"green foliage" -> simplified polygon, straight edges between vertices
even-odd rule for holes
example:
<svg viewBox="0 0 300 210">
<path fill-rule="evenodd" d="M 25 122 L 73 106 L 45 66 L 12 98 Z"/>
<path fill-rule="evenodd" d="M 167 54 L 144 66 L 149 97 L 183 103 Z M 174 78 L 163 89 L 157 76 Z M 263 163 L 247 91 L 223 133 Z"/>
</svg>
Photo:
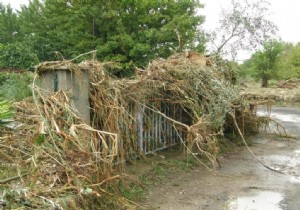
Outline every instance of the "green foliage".
<svg viewBox="0 0 300 210">
<path fill-rule="evenodd" d="M 55 56 L 54 52 L 58 51 L 67 59 L 72 58 L 82 53 L 97 49 L 97 56 L 100 60 L 120 62 L 122 69 L 124 69 L 128 75 L 132 69 L 136 66 L 142 67 L 147 65 L 150 60 L 159 57 L 167 57 L 179 49 L 178 37 L 176 31 L 182 36 L 183 48 L 204 51 L 204 39 L 199 32 L 197 27 L 204 22 L 204 17 L 197 14 L 198 8 L 202 7 L 198 0 L 184 0 L 180 1 L 174 0 L 165 1 L 155 0 L 134 0 L 116 1 L 92 0 L 88 1 L 74 0 L 69 3 L 65 1 L 49 0 L 44 1 L 32 0 L 28 6 L 23 6 L 19 13 L 20 33 L 23 37 L 25 42 L 31 45 L 34 51 L 37 52 L 40 60 L 54 60 Z M 124 73 L 117 70 L 115 73 L 123 75 Z M 197 46 L 194 41 L 198 41 Z"/>
<path fill-rule="evenodd" d="M 300 45 L 299 43 L 295 45 L 290 43 L 286 43 L 280 42 L 276 44 L 276 41 L 272 49 L 271 44 L 265 46 L 264 50 L 254 53 L 252 57 L 244 62 L 240 67 L 239 76 L 243 78 L 248 77 L 259 79 L 261 79 L 263 73 L 266 74 L 268 79 L 283 80 L 294 78 L 300 78 Z M 273 65 L 270 65 L 273 61 Z"/>
<path fill-rule="evenodd" d="M 32 95 L 32 92 L 29 86 L 32 82 L 32 75 L 29 73 L 22 73 L 24 74 L 16 73 L 9 73 L 11 74 L 4 73 L 0 73 L 0 96 L 9 100 L 19 101 L 23 99 Z"/>
<path fill-rule="evenodd" d="M 280 41 L 274 40 L 270 40 L 266 42 L 265 41 L 263 50 L 258 51 L 253 54 L 251 58 L 242 65 L 242 68 L 245 73 L 250 74 L 250 75 L 261 79 L 263 88 L 268 86 L 268 80 L 278 78 L 278 73 L 280 65 L 280 55 L 281 57 L 283 50 L 284 52 L 284 45 L 285 44 Z"/>
<path fill-rule="evenodd" d="M 39 145 L 43 144 L 45 141 L 45 135 L 43 134 L 39 134 L 35 139 L 35 143 Z"/>
<path fill-rule="evenodd" d="M 36 54 L 32 52 L 32 51 L 28 45 L 18 42 L 15 43 L 11 43 L 0 45 L 0 67 L 10 67 L 22 69 L 34 69 L 34 66 L 39 62 Z"/>
<path fill-rule="evenodd" d="M 19 36 L 19 31 L 18 18 L 16 14 L 14 13 L 12 8 L 8 5 L 9 6 L 4 6 L 4 5 L 0 3 L 0 43 L 4 44 L 8 43 L 12 43 L 18 40 Z"/>
<path fill-rule="evenodd" d="M 1 97 L 0 100 L 0 126 L 4 125 L 6 123 L 5 120 L 12 118 L 13 114 L 13 110 L 11 102 L 3 99 Z"/>
<path fill-rule="evenodd" d="M 285 80 L 293 78 L 300 78 L 300 45 L 299 43 L 295 45 L 294 45 L 290 43 L 286 43 L 284 46 L 284 49 L 282 53 L 281 52 L 280 57 L 278 60 L 278 69 L 279 67 L 278 75 L 278 79 Z"/>
</svg>

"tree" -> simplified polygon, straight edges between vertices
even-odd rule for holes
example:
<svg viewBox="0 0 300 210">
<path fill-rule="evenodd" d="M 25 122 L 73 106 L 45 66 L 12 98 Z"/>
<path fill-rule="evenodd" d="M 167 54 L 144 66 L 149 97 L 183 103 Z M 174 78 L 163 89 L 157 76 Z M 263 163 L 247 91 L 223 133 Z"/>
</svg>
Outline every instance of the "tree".
<svg viewBox="0 0 300 210">
<path fill-rule="evenodd" d="M 252 51 L 260 46 L 269 39 L 276 34 L 277 28 L 268 18 L 269 12 L 269 5 L 270 5 L 267 1 L 263 0 L 250 1 L 246 0 L 232 0 L 231 8 L 227 10 L 223 10 L 220 20 L 220 26 L 215 29 L 210 38 L 210 44 L 212 47 L 212 51 L 219 55 L 223 55 L 230 56 L 233 58 L 235 58 L 238 51 L 243 50 Z"/>
<path fill-rule="evenodd" d="M 293 72 L 295 77 L 300 78 L 300 43 L 299 43 L 293 47 L 289 58 L 289 63 L 291 67 L 291 71 Z"/>
<path fill-rule="evenodd" d="M 124 70 L 132 70 L 134 65 L 141 67 L 146 65 L 151 59 L 159 57 L 166 57 L 175 52 L 180 50 L 178 38 L 178 35 L 182 37 L 182 42 L 183 48 L 188 49 L 193 48 L 194 43 L 198 36 L 198 32 L 197 27 L 204 22 L 204 17 L 197 14 L 197 9 L 203 6 L 196 0 L 170 0 L 166 1 L 156 0 L 151 1 L 147 0 L 126 0 L 122 1 L 116 0 L 111 1 L 101 0 L 95 0 L 85 1 L 77 0 L 67 1 L 47 0 L 42 2 L 38 0 L 32 0 L 28 6 L 23 6 L 19 14 L 20 20 L 20 28 L 25 37 L 30 37 L 34 49 L 39 53 L 39 60 L 54 60 L 54 51 L 59 51 L 67 59 L 71 58 L 85 52 L 97 49 L 97 55 L 100 60 L 107 60 L 120 62 Z M 203 42 L 199 42 L 197 49 L 203 50 Z"/>
<path fill-rule="evenodd" d="M 4 44 L 7 43 L 11 43 L 15 42 L 18 38 L 19 36 L 18 31 L 19 33 L 19 28 L 17 15 L 13 12 L 13 9 L 9 6 L 11 5 L 4 6 L 1 2 L 0 4 L 0 43 Z"/>
<path fill-rule="evenodd" d="M 100 26 L 99 30 L 110 35 L 106 37 L 105 45 L 98 45 L 99 54 L 105 58 L 122 61 L 129 63 L 133 61 L 136 66 L 145 66 L 151 60 L 158 57 L 166 57 L 179 50 L 178 35 L 182 37 L 183 47 L 188 48 L 194 41 L 197 29 L 196 27 L 204 21 L 203 17 L 196 15 L 196 11 L 201 5 L 196 1 L 161 1 L 134 0 L 130 1 L 124 1 L 116 5 L 110 5 L 112 14 L 100 19 L 104 22 Z M 107 29 L 102 26 L 109 22 L 113 25 L 106 25 Z M 108 21 L 112 19 L 115 21 Z"/>
<path fill-rule="evenodd" d="M 281 56 L 284 49 L 284 43 L 281 43 L 283 42 L 277 40 L 271 39 L 263 44 L 263 50 L 260 50 L 254 53 L 250 59 L 243 65 L 244 69 L 250 69 L 252 73 L 253 71 L 255 76 L 260 78 L 261 80 L 261 86 L 264 87 L 268 87 L 268 81 L 273 78 L 274 80 L 278 74 L 280 57 Z"/>
</svg>

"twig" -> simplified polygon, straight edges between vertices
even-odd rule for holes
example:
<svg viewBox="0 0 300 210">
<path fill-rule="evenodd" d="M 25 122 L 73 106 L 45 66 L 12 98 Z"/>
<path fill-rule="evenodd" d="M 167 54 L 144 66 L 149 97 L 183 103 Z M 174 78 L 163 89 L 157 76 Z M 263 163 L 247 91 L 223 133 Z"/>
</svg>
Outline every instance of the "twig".
<svg viewBox="0 0 300 210">
<path fill-rule="evenodd" d="M 49 125 L 47 121 L 43 115 L 40 109 L 37 97 L 36 96 L 35 90 L 36 84 L 35 86 L 36 80 L 38 75 L 36 74 L 33 80 L 32 85 L 32 94 L 34 102 L 36 106 L 37 110 L 39 113 L 45 124 L 47 124 L 47 128 L 49 131 L 49 135 L 53 145 L 54 145 L 55 148 L 61 161 L 61 163 L 64 163 L 64 160 L 61 155 L 59 149 L 56 144 L 54 140 L 54 138 L 50 129 L 49 130 Z"/>
<path fill-rule="evenodd" d="M 161 116 L 175 124 L 179 125 L 186 128 L 189 133 L 190 129 L 190 126 L 189 126 L 185 124 L 175 120 L 167 116 L 163 113 L 157 110 L 155 110 L 151 108 L 150 107 L 143 104 L 139 102 L 136 102 L 148 109 L 156 113 L 161 115 Z"/>
<path fill-rule="evenodd" d="M 139 207 L 141 209 L 146 209 L 146 207 L 139 204 L 135 202 L 124 197 L 120 197 L 103 189 L 101 189 L 99 190 L 106 194 L 111 195 L 109 196 L 120 198 L 118 199 L 122 198 L 121 199 L 126 201 L 136 206 L 137 207 Z"/>
<path fill-rule="evenodd" d="M 177 135 L 179 138 L 181 142 L 188 151 L 191 155 L 192 154 L 193 157 L 202 165 L 210 172 L 214 175 L 216 175 L 215 171 L 209 167 L 194 154 L 189 148 L 179 134 L 176 128 L 174 126 Z"/>
<path fill-rule="evenodd" d="M 23 154 L 29 156 L 30 156 L 30 154 L 23 151 L 19 149 L 15 148 L 11 146 L 7 146 L 2 144 L 0 144 L 0 147 L 4 147 L 5 148 L 14 150 L 18 151 Z"/>
<path fill-rule="evenodd" d="M 26 173 L 16 176 L 11 177 L 3 180 L 0 180 L 0 184 L 6 184 L 12 181 L 20 179 L 25 176 L 29 174 L 29 172 L 26 172 Z"/>
<path fill-rule="evenodd" d="M 90 54 L 94 54 L 98 51 L 96 50 L 94 50 L 92 51 L 78 55 L 78 56 L 68 61 L 73 61 L 77 59 L 82 56 Z"/>
<path fill-rule="evenodd" d="M 232 116 L 234 124 L 243 142 L 250 153 L 255 159 L 256 161 L 266 168 L 272 171 L 282 174 L 284 174 L 283 172 L 270 167 L 265 164 L 260 160 L 258 158 L 252 151 L 249 147 L 239 127 L 236 121 L 236 119 L 234 115 L 233 114 L 229 114 Z"/>
<path fill-rule="evenodd" d="M 42 152 L 49 157 L 59 164 L 59 165 L 63 167 L 65 166 L 61 163 L 55 158 L 46 152 L 44 148 L 42 151 Z"/>
<path fill-rule="evenodd" d="M 60 204 L 56 203 L 53 201 L 42 196 L 37 196 L 51 204 L 51 207 L 54 209 L 63 210 L 63 208 Z"/>
<path fill-rule="evenodd" d="M 100 182 L 100 183 L 88 185 L 89 187 L 100 186 L 106 182 L 108 182 L 109 181 L 120 177 L 120 175 L 116 175 L 112 177 L 110 177 L 108 178 Z"/>
<path fill-rule="evenodd" d="M 282 135 L 279 130 L 279 127 L 281 127 L 284 132 L 285 136 L 287 136 L 287 131 L 286 133 L 285 127 L 275 120 L 274 120 L 270 118 L 269 120 L 277 125 L 277 129 L 278 133 L 282 136 Z"/>
</svg>

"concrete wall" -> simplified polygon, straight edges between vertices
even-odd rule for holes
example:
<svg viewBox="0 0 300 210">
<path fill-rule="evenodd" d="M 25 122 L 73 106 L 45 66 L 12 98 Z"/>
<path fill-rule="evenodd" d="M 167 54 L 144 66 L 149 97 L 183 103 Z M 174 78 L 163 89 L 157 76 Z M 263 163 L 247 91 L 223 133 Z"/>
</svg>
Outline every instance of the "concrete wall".
<svg viewBox="0 0 300 210">
<path fill-rule="evenodd" d="M 57 78 L 57 90 L 70 91 L 71 93 L 71 99 L 76 108 L 80 114 L 80 117 L 84 118 L 85 123 L 90 124 L 90 115 L 89 92 L 89 76 L 87 71 L 82 71 L 80 78 L 76 79 L 75 74 L 67 69 L 63 69 L 59 70 L 51 70 L 40 73 L 41 81 L 41 88 L 45 90 L 45 93 L 55 92 L 55 78 Z"/>
</svg>

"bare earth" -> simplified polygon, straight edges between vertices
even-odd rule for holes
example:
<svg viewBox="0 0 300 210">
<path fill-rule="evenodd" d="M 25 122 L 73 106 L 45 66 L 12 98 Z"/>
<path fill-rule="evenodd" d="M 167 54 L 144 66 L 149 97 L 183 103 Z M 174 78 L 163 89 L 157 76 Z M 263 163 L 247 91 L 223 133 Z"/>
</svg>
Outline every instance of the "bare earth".
<svg viewBox="0 0 300 210">
<path fill-rule="evenodd" d="M 273 129 L 267 133 L 263 133 L 257 136 L 253 137 L 251 149 L 257 157 L 267 165 L 283 172 L 282 174 L 266 169 L 253 158 L 246 147 L 238 147 L 228 154 L 223 155 L 219 158 L 222 168 L 218 170 L 218 174 L 214 175 L 201 167 L 200 166 L 188 172 L 183 172 L 175 175 L 161 184 L 158 184 L 152 187 L 147 197 L 147 206 L 151 209 L 176 210 L 251 210 L 299 210 L 300 208 L 300 134 L 300 108 L 277 108 L 273 108 L 272 117 L 285 126 L 289 134 L 294 136 L 295 138 L 282 139 L 279 135 L 275 134 Z"/>
</svg>

